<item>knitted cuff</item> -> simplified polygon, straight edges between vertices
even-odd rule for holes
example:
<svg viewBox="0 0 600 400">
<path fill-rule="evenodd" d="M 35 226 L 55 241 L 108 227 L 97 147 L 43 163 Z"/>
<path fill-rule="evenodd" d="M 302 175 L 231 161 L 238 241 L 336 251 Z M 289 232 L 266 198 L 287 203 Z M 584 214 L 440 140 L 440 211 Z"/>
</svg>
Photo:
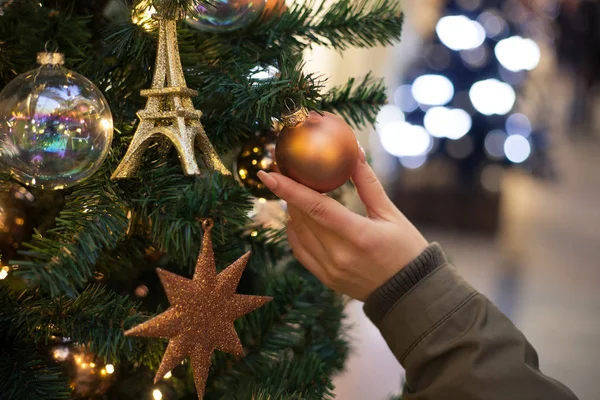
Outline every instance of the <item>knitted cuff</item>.
<svg viewBox="0 0 600 400">
<path fill-rule="evenodd" d="M 370 295 L 367 299 L 364 305 L 364 310 L 367 316 L 376 324 L 381 320 L 392 306 L 406 293 L 426 276 L 438 267 L 448 262 L 444 253 L 440 245 L 436 243 L 432 243 L 416 258 L 401 270 L 394 276 Z"/>
</svg>

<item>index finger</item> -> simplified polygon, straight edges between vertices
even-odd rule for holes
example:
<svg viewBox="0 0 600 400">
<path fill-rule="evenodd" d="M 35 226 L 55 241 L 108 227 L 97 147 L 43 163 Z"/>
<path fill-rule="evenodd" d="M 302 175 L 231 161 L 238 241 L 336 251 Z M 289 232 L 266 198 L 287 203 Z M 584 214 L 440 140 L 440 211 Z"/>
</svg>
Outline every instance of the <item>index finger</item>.
<svg viewBox="0 0 600 400">
<path fill-rule="evenodd" d="M 270 190 L 281 199 L 298 208 L 310 218 L 325 228 L 330 230 L 343 237 L 349 237 L 359 229 L 362 221 L 362 217 L 352 212 L 336 201 L 288 178 L 278 173 L 273 172 L 269 173 L 260 170 L 258 177 L 265 185 Z"/>
</svg>

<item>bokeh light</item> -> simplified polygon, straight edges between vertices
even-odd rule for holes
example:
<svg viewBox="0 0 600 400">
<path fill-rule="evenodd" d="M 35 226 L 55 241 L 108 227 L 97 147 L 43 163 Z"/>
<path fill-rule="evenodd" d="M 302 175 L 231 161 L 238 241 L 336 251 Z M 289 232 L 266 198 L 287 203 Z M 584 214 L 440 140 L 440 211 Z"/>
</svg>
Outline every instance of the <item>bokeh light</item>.
<svg viewBox="0 0 600 400">
<path fill-rule="evenodd" d="M 506 124 L 506 132 L 510 135 L 519 135 L 527 137 L 531 134 L 532 130 L 532 126 L 530 120 L 523 114 L 518 113 L 510 115 L 507 119 Z"/>
<path fill-rule="evenodd" d="M 459 15 L 454 16 L 446 16 L 441 18 L 436 25 L 436 32 L 442 43 L 449 48 L 456 51 L 463 50 L 473 49 L 481 45 L 485 41 L 486 33 L 484 29 L 479 22 L 470 19 L 465 16 Z"/>
<path fill-rule="evenodd" d="M 508 27 L 507 23 L 504 19 L 494 12 L 489 11 L 485 11 L 477 17 L 477 21 L 482 25 L 485 30 L 487 37 L 491 38 L 495 38 L 502 35 L 507 31 Z"/>
<path fill-rule="evenodd" d="M 377 115 L 375 127 L 377 132 L 380 134 L 387 125 L 391 123 L 398 122 L 402 122 L 405 120 L 405 116 L 403 112 L 399 107 L 395 105 L 387 104 L 382 107 Z"/>
<path fill-rule="evenodd" d="M 464 110 L 460 109 L 451 109 L 444 107 L 435 107 L 428 109 L 424 117 L 424 125 L 427 130 L 432 136 L 440 138 L 444 137 L 452 139 L 458 139 L 464 136 L 470 131 L 472 124 L 471 116 Z"/>
<path fill-rule="evenodd" d="M 529 71 L 535 69 L 538 65 L 540 61 L 541 55 L 540 49 L 536 42 L 531 39 L 527 39 L 519 36 L 512 36 L 497 43 L 494 50 L 496 57 L 502 66 L 508 70 L 514 72 L 525 70 Z"/>
<path fill-rule="evenodd" d="M 418 103 L 414 98 L 412 92 L 412 85 L 402 85 L 395 90 L 393 98 L 396 105 L 404 112 L 411 112 L 415 111 L 418 107 Z"/>
<path fill-rule="evenodd" d="M 461 58 L 466 65 L 471 68 L 475 69 L 484 67 L 488 63 L 489 59 L 489 51 L 487 45 L 483 45 L 473 49 L 460 51 Z"/>
<path fill-rule="evenodd" d="M 421 155 L 417 156 L 409 156 L 399 157 L 399 160 L 402 166 L 408 169 L 417 169 L 424 165 L 427 160 L 427 155 Z"/>
<path fill-rule="evenodd" d="M 507 134 L 501 130 L 493 130 L 487 134 L 484 140 L 484 147 L 486 152 L 491 159 L 496 159 L 498 160 L 504 158 L 504 145 L 507 138 Z"/>
<path fill-rule="evenodd" d="M 454 87 L 451 81 L 446 76 L 431 74 L 419 76 L 412 85 L 412 94 L 415 100 L 419 103 L 431 106 L 439 106 L 444 105 L 451 101 L 454 95 Z"/>
<path fill-rule="evenodd" d="M 431 148 L 433 144 L 433 140 L 429 133 L 422 127 L 401 121 L 397 121 L 386 125 L 380 135 L 380 140 L 383 148 L 389 153 L 397 157 L 408 156 L 418 156 L 426 154 Z"/>
<path fill-rule="evenodd" d="M 266 65 L 258 65 L 250 69 L 249 73 L 248 78 L 253 83 L 251 84 L 256 85 L 272 79 L 276 77 L 280 74 L 280 70 L 276 66 L 270 65 L 264 64 Z"/>
<path fill-rule="evenodd" d="M 492 114 L 504 115 L 510 112 L 514 105 L 516 100 L 516 94 L 513 88 L 509 85 L 496 79 L 486 79 L 488 80 L 479 81 L 473 84 L 469 92 L 469 96 L 473 105 L 477 111 L 485 115 L 494 115 Z"/>
<path fill-rule="evenodd" d="M 531 146 L 529 142 L 525 137 L 518 135 L 514 135 L 507 137 L 507 138 L 504 144 L 504 151 L 506 156 L 508 160 L 514 163 L 521 163 L 525 161 L 530 156 L 531 152 Z"/>
</svg>

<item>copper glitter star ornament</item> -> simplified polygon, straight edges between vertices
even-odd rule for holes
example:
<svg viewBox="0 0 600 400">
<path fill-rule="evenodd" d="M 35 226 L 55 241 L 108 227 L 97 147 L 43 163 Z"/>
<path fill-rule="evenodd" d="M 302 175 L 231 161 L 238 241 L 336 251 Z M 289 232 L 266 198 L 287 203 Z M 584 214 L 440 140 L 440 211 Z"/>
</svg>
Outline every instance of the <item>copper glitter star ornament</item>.
<svg viewBox="0 0 600 400">
<path fill-rule="evenodd" d="M 236 294 L 236 289 L 250 255 L 250 251 L 217 275 L 211 237 L 212 219 L 202 221 L 204 232 L 202 250 L 197 262 L 193 278 L 188 279 L 161 269 L 157 271 L 170 303 L 170 308 L 161 314 L 125 332 L 125 336 L 137 336 L 169 338 L 170 340 L 161 363 L 155 377 L 155 384 L 188 356 L 191 360 L 199 400 L 203 398 L 212 355 L 214 349 L 244 357 L 244 351 L 234 326 L 234 320 L 262 306 L 272 300 L 272 297 L 254 296 Z"/>
</svg>

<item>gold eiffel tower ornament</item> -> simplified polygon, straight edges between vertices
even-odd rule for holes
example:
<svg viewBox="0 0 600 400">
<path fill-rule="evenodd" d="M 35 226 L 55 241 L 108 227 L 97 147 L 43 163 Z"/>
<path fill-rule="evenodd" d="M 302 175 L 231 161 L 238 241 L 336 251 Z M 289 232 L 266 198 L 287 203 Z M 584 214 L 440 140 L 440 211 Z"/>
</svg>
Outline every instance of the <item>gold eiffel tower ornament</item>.
<svg viewBox="0 0 600 400">
<path fill-rule="evenodd" d="M 153 138 L 159 135 L 164 135 L 175 147 L 179 155 L 185 175 L 200 175 L 201 173 L 195 158 L 194 145 L 201 151 L 202 159 L 208 168 L 226 175 L 231 175 L 230 171 L 225 167 L 208 138 L 200 121 L 202 112 L 194 108 L 191 98 L 199 93 L 195 90 L 188 88 L 186 82 L 179 54 L 176 26 L 176 20 L 168 19 L 154 15 L 159 24 L 159 38 L 156 62 L 152 85 L 151 89 L 141 91 L 142 96 L 148 97 L 146 108 L 137 112 L 140 122 L 128 149 L 124 157 L 112 175 L 112 179 L 130 178 L 139 167 L 144 153 Z"/>
</svg>

